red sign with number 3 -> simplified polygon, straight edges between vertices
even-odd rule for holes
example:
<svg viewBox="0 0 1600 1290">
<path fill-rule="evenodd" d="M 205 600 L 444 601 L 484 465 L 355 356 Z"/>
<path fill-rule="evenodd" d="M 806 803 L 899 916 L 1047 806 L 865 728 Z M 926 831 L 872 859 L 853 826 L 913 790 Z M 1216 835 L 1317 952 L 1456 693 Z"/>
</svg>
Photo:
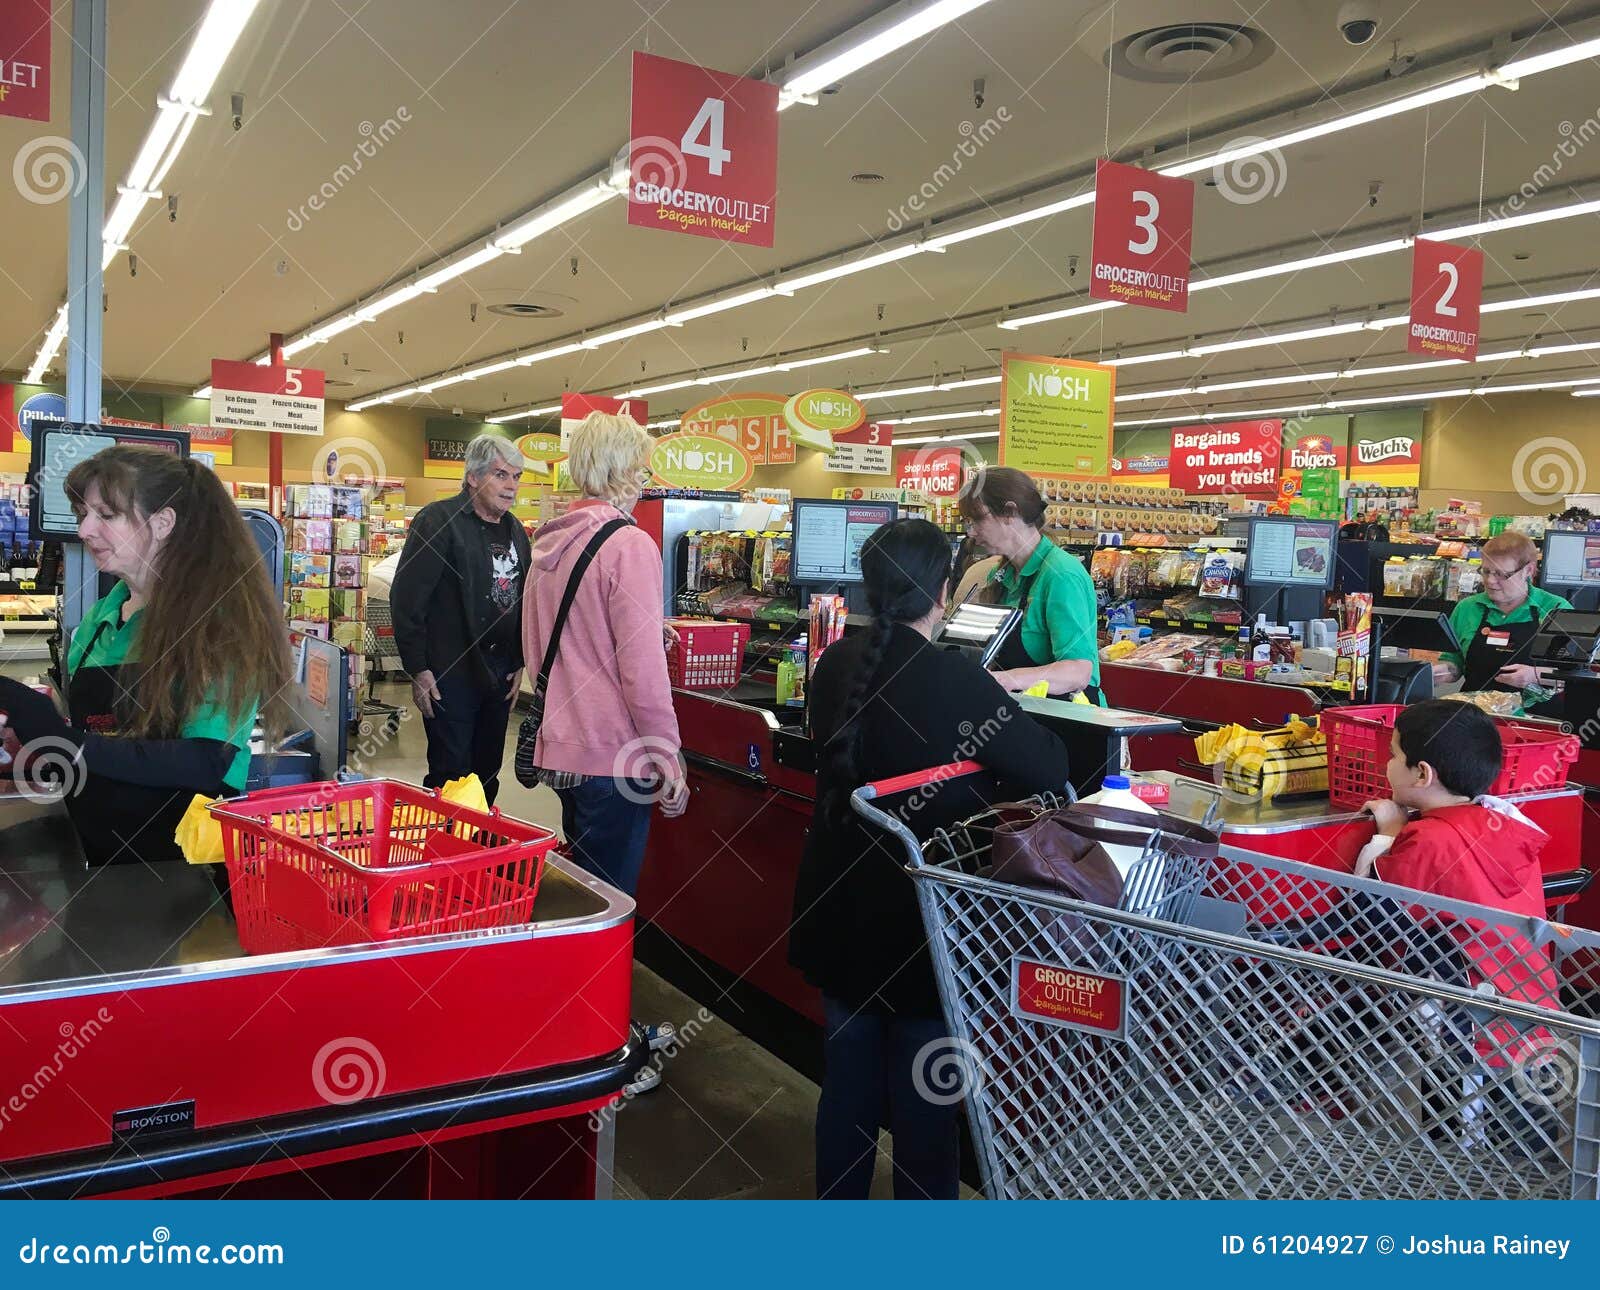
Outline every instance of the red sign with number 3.
<svg viewBox="0 0 1600 1290">
<path fill-rule="evenodd" d="M 1484 259 L 1481 250 L 1418 238 L 1414 244 L 1410 313 L 1407 342 L 1407 351 L 1432 357 L 1475 361 L 1477 356 Z"/>
<path fill-rule="evenodd" d="M 628 206 L 629 224 L 770 248 L 774 239 L 774 208 L 777 174 L 778 90 L 772 83 L 716 72 L 693 65 L 635 51 L 633 58 Z"/>
<path fill-rule="evenodd" d="M 1191 261 L 1194 189 L 1192 180 L 1164 176 L 1136 167 L 1101 159 L 1097 162 L 1090 290 L 1091 298 L 1186 313 Z"/>
</svg>

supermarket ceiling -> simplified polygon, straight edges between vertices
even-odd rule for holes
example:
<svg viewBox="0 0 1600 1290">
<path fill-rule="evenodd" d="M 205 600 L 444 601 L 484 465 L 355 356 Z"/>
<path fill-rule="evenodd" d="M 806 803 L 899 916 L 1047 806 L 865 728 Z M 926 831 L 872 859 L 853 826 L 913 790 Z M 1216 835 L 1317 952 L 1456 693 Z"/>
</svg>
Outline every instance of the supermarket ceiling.
<svg viewBox="0 0 1600 1290">
<path fill-rule="evenodd" d="M 1265 275 L 1193 295 L 1187 315 L 1122 307 L 1025 322 L 1085 304 L 1093 206 L 1085 204 L 671 326 L 395 399 L 402 404 L 491 415 L 551 404 L 563 390 L 624 391 L 851 350 L 854 356 L 731 382 L 731 388 L 913 388 L 874 404 L 878 416 L 949 416 L 927 430 L 958 429 L 993 398 L 981 381 L 1004 348 L 1088 358 L 1171 354 L 1121 371 L 1122 415 L 1154 418 L 1341 394 L 1400 394 L 1487 379 L 1600 376 L 1600 205 L 1600 76 L 1588 58 L 1311 138 L 1196 173 L 1195 278 L 1265 269 Z M 331 396 L 351 401 L 423 385 L 801 273 L 1039 207 L 1087 189 L 1098 154 L 1159 167 L 1367 110 L 1536 50 L 1564 49 L 1600 36 L 1600 6 L 1507 0 L 1379 0 L 1377 37 L 1355 48 L 1340 33 L 1336 0 L 991 0 L 781 113 L 775 247 L 766 250 L 629 226 L 622 201 L 609 201 L 326 340 L 297 346 L 293 361 L 328 370 Z M 106 270 L 104 365 L 109 380 L 195 389 L 208 379 L 210 358 L 256 358 L 273 329 L 300 338 L 404 285 L 605 167 L 628 133 L 630 55 L 637 48 L 727 71 L 760 73 L 858 30 L 885 7 L 862 0 L 593 0 L 578 6 L 531 0 L 261 0 L 217 79 L 185 149 Z M 34 361 L 65 292 L 67 206 L 30 187 L 41 138 L 68 132 L 71 0 L 56 0 L 53 122 L 0 119 L 0 160 L 14 160 L 0 223 L 0 370 L 20 376 Z M 1433 231 L 1542 212 L 1546 222 L 1486 230 L 1484 353 L 1471 375 L 1364 370 L 1406 364 L 1403 327 L 1365 328 L 1238 349 L 1230 341 L 1405 313 L 1411 256 L 1401 248 L 1297 269 L 1294 262 Z M 203 0 L 117 0 L 110 15 L 107 190 L 127 174 L 207 8 Z M 676 412 L 716 392 L 704 383 L 651 394 L 652 417 Z M 1284 387 L 1155 394 L 1282 376 Z M 244 95 L 241 129 L 230 123 L 232 94 Z"/>
</svg>

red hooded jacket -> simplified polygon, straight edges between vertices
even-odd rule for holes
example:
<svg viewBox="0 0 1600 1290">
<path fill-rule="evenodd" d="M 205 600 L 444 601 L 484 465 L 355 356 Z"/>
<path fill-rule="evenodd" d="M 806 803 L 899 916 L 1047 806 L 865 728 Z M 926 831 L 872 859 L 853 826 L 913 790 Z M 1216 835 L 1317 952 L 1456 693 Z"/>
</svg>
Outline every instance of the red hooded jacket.
<svg viewBox="0 0 1600 1290">
<path fill-rule="evenodd" d="M 1405 827 L 1376 865 L 1381 880 L 1444 898 L 1503 909 L 1515 915 L 1542 920 L 1546 914 L 1539 857 L 1548 837 L 1510 802 L 1484 796 L 1476 802 L 1432 810 Z M 1488 982 L 1501 996 L 1552 1009 L 1559 1009 L 1559 983 L 1552 961 L 1517 928 L 1455 915 L 1425 906 L 1412 906 L 1410 912 L 1419 922 L 1444 928 L 1457 944 L 1467 965 L 1470 986 Z M 1510 1025 L 1491 1026 L 1492 1045 L 1480 1043 L 1480 1050 L 1491 1054 L 1490 1065 L 1504 1065 L 1503 1057 L 1517 1057 L 1522 1047 Z"/>
</svg>

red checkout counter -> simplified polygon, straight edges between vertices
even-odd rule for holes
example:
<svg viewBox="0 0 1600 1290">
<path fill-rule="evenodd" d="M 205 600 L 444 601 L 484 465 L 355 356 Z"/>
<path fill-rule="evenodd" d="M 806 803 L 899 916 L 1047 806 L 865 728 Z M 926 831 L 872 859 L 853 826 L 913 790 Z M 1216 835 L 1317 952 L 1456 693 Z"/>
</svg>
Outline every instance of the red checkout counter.
<svg viewBox="0 0 1600 1290">
<path fill-rule="evenodd" d="M 774 708 L 772 682 L 749 680 L 726 692 L 674 691 L 692 795 L 689 809 L 677 820 L 654 819 L 638 897 L 641 916 L 669 941 L 645 959 L 708 1002 L 732 1000 L 741 1026 L 752 1029 L 748 1006 L 776 1001 L 781 1011 L 821 1023 L 820 998 L 787 962 L 787 937 L 794 887 L 815 796 L 812 744 L 797 728 L 799 713 Z M 1026 698 L 1023 705 L 1067 740 L 1079 791 L 1094 789 L 1108 768 L 1120 768 L 1123 739 L 1135 769 L 1165 778 L 1172 786 L 1172 810 L 1198 818 L 1217 795 L 1212 783 L 1172 774 L 1177 755 L 1193 756 L 1192 736 L 1184 732 L 1183 719 L 1281 722 L 1288 712 L 1310 715 L 1318 707 L 1313 693 L 1302 689 L 1105 665 L 1101 671 L 1112 702 L 1144 697 L 1152 709 L 1180 707 L 1181 715 L 1155 715 Z M 1264 804 L 1223 801 L 1220 808 L 1224 844 L 1349 872 L 1360 847 L 1371 837 L 1371 822 L 1321 800 Z M 1572 787 L 1519 796 L 1516 804 L 1552 838 L 1542 859 L 1547 875 L 1578 870 L 1587 815 L 1582 790 Z M 769 1036 L 783 1025 L 782 1015 L 761 1020 Z M 1171 683 L 1186 682 L 1181 697 Z"/>
<path fill-rule="evenodd" d="M 208 873 L 185 865 L 125 865 L 87 871 L 62 805 L 0 797 L 0 1151 L 0 1197 L 578 1198 L 610 1195 L 612 1118 L 603 1111 L 647 1056 L 641 1034 L 630 1025 L 633 906 L 629 898 L 554 856 L 546 864 L 531 926 L 306 952 L 246 957 Z"/>
</svg>

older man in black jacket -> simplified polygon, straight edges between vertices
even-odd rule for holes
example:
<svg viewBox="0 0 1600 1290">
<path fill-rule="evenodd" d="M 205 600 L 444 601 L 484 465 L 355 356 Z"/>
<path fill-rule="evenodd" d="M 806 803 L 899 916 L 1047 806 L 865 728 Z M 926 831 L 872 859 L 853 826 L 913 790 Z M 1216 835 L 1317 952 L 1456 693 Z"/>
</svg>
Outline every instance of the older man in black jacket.
<svg viewBox="0 0 1600 1290">
<path fill-rule="evenodd" d="M 423 507 L 412 522 L 393 581 L 391 603 L 396 643 L 429 739 L 426 787 L 441 787 L 452 779 L 476 772 L 491 803 L 495 800 L 510 710 L 517 695 L 523 663 L 521 639 L 522 596 L 530 559 L 530 543 L 519 521 L 511 514 L 524 461 L 516 443 L 497 435 L 483 433 L 468 444 L 462 493 Z"/>
</svg>

